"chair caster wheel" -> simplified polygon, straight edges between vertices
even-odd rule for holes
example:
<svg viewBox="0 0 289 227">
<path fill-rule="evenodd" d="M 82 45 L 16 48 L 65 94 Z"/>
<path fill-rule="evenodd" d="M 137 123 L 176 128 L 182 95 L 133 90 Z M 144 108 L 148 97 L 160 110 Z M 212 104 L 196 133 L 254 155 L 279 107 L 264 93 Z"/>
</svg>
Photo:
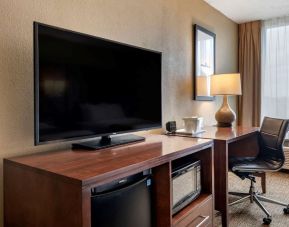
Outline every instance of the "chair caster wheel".
<svg viewBox="0 0 289 227">
<path fill-rule="evenodd" d="M 265 225 L 269 225 L 270 224 L 272 220 L 271 217 L 267 217 L 269 218 L 263 218 L 263 222 Z"/>
<path fill-rule="evenodd" d="M 285 208 L 283 210 L 284 214 L 289 214 L 289 207 Z"/>
</svg>

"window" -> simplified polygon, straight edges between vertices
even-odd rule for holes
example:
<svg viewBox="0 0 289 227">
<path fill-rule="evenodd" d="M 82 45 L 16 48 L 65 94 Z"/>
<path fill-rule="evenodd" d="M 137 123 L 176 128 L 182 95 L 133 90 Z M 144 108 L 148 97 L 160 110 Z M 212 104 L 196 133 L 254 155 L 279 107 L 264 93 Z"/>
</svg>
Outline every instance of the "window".
<svg viewBox="0 0 289 227">
<path fill-rule="evenodd" d="M 261 120 L 265 116 L 280 118 L 289 118 L 289 16 L 284 18 L 280 18 L 269 20 L 264 21 L 262 27 L 262 74 L 262 82 L 261 105 Z"/>
</svg>

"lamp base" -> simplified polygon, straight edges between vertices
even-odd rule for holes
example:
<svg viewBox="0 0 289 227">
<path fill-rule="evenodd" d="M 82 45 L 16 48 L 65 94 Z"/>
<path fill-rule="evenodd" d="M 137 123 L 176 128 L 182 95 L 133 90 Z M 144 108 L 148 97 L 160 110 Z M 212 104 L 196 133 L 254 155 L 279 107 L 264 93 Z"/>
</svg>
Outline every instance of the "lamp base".
<svg viewBox="0 0 289 227">
<path fill-rule="evenodd" d="M 232 123 L 226 123 L 218 122 L 217 125 L 217 127 L 232 127 Z"/>
<path fill-rule="evenodd" d="M 217 125 L 219 127 L 231 127 L 233 122 L 236 120 L 236 115 L 234 111 L 231 108 L 228 103 L 228 97 L 229 96 L 225 95 L 223 97 L 223 103 L 220 109 L 216 112 L 215 117 L 216 121 L 218 122 Z"/>
</svg>

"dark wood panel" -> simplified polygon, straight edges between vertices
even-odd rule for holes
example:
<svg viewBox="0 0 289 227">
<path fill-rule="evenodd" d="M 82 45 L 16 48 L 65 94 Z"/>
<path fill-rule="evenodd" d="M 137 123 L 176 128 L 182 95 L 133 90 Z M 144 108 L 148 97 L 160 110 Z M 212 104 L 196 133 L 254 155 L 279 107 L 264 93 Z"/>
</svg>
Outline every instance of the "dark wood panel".
<svg viewBox="0 0 289 227">
<path fill-rule="evenodd" d="M 66 227 L 91 227 L 91 188 L 111 181 L 118 178 L 125 177 L 149 168 L 153 168 L 154 194 L 153 204 L 156 216 L 155 223 L 157 227 L 171 227 L 172 217 L 171 161 L 184 156 L 193 154 L 203 162 L 202 179 L 204 191 L 212 192 L 212 146 L 213 140 L 175 137 L 159 136 L 147 136 L 146 142 L 92 152 L 76 150 L 67 150 L 48 152 L 4 160 L 4 205 L 5 227 Z"/>
<path fill-rule="evenodd" d="M 87 185 L 92 183 L 103 182 L 107 179 L 118 177 L 117 175 L 125 172 L 134 174 L 133 173 L 162 164 L 170 160 L 189 153 L 196 152 L 204 148 L 211 146 L 212 140 L 187 138 L 181 137 L 170 137 L 163 135 L 154 135 L 152 136 L 147 136 L 145 142 L 95 151 L 71 150 L 65 150 L 41 153 L 9 159 L 9 162 L 29 168 L 35 171 L 45 172 L 45 174 L 51 174 L 55 177 L 62 177 L 64 181 L 82 185 Z"/>
<path fill-rule="evenodd" d="M 266 193 L 267 189 L 266 191 L 266 172 L 262 173 L 255 173 L 254 176 L 259 177 L 261 178 L 261 182 L 262 192 L 265 193 Z"/>
<path fill-rule="evenodd" d="M 170 162 L 154 168 L 153 171 L 153 180 L 154 184 L 153 190 L 154 200 L 155 222 L 155 226 L 158 227 L 166 227 L 171 226 L 172 207 L 171 204 L 172 198 L 171 177 L 171 164 Z"/>
<path fill-rule="evenodd" d="M 259 151 L 258 137 L 258 133 L 255 133 L 250 136 L 242 139 L 240 140 L 235 141 L 228 144 L 229 154 L 230 158 L 231 156 L 246 157 L 254 157 L 258 155 Z"/>
<path fill-rule="evenodd" d="M 203 138 L 207 138 L 217 140 L 224 140 L 228 142 L 229 143 L 238 140 L 248 137 L 252 136 L 251 135 L 256 133 L 259 129 L 260 128 L 254 127 L 243 127 L 241 126 L 229 127 L 208 126 L 204 128 L 205 132 L 195 135 L 195 137 Z"/>
<path fill-rule="evenodd" d="M 83 188 L 82 193 L 82 227 L 91 227 L 91 188 L 89 187 L 85 187 L 87 188 Z"/>
<path fill-rule="evenodd" d="M 223 227 L 229 226 L 228 225 L 228 175 L 228 146 L 227 141 L 221 140 L 215 140 L 214 143 L 214 158 L 215 178 L 214 176 L 215 182 L 215 209 L 221 212 L 222 214 L 222 223 Z"/>
<path fill-rule="evenodd" d="M 10 165 L 4 161 L 4 223 L 5 227 L 61 227 L 67 226 L 72 227 L 78 227 L 82 226 L 82 203 L 81 188 L 73 184 L 70 184 L 56 179 L 46 175 L 42 175 L 36 172 L 25 169 L 12 165 Z"/>
</svg>

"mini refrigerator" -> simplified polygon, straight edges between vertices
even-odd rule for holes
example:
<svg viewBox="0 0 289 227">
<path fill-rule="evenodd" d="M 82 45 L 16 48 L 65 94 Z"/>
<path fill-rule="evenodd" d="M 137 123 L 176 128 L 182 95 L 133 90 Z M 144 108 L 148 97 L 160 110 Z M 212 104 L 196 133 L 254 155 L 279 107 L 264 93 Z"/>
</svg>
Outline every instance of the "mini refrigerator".
<svg viewBox="0 0 289 227">
<path fill-rule="evenodd" d="M 91 204 L 91 215 L 92 227 L 152 227 L 151 182 L 152 184 L 150 170 L 135 175 L 117 180 L 105 185 L 100 186 L 92 189 Z"/>
</svg>

